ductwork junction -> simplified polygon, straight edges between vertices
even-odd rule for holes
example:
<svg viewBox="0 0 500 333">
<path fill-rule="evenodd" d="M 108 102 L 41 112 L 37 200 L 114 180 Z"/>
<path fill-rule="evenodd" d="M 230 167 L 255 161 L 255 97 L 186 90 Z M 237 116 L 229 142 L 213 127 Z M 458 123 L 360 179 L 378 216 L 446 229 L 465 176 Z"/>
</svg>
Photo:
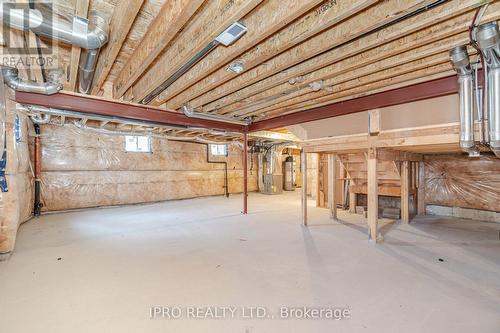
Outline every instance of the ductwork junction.
<svg viewBox="0 0 500 333">
<path fill-rule="evenodd" d="M 450 52 L 450 58 L 454 68 L 458 75 L 460 115 L 460 145 L 461 149 L 469 154 L 469 156 L 479 156 L 479 149 L 476 147 L 474 139 L 474 116 L 473 112 L 474 98 L 474 89 L 473 72 L 470 63 L 467 47 L 464 45 L 453 48 Z"/>
<path fill-rule="evenodd" d="M 18 30 L 31 30 L 37 35 L 79 47 L 83 49 L 79 65 L 79 92 L 89 94 L 100 48 L 106 44 L 108 40 L 108 23 L 103 17 L 94 12 L 90 15 L 90 20 L 76 16 L 73 18 L 71 23 L 64 21 L 47 21 L 38 10 L 20 11 L 15 9 L 15 4 L 3 3 L 0 7 L 0 17 L 5 25 Z"/>
</svg>

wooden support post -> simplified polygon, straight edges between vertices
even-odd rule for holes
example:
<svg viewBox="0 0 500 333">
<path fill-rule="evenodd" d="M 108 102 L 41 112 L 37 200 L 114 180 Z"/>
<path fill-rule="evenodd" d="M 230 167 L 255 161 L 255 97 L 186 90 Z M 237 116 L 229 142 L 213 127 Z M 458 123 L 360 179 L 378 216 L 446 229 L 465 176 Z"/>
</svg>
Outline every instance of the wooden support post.
<svg viewBox="0 0 500 333">
<path fill-rule="evenodd" d="M 248 214 L 248 169 L 247 165 L 248 145 L 248 137 L 247 133 L 244 133 L 243 136 L 243 161 L 242 165 L 243 171 L 243 212 L 241 212 L 245 215 Z"/>
<path fill-rule="evenodd" d="M 330 153 L 328 156 L 328 206 L 330 209 L 331 214 L 331 218 L 335 220 L 337 219 L 337 213 L 336 190 L 336 155 Z"/>
<path fill-rule="evenodd" d="M 401 221 L 404 223 L 409 223 L 409 190 L 410 186 L 409 171 L 409 161 L 403 161 L 401 164 L 401 177 L 400 181 L 401 185 Z"/>
<path fill-rule="evenodd" d="M 417 214 L 420 215 L 425 215 L 426 213 L 425 200 L 425 169 L 424 162 L 419 162 L 418 167 L 418 184 L 417 205 Z"/>
<path fill-rule="evenodd" d="M 307 226 L 307 153 L 303 150 L 302 149 L 301 156 L 301 161 L 302 183 L 302 195 L 301 199 L 302 209 L 302 222 L 304 226 Z"/>
<path fill-rule="evenodd" d="M 369 230 L 369 236 L 372 241 L 377 242 L 378 240 L 378 233 L 377 229 L 378 219 L 378 190 L 377 167 L 377 152 L 375 147 L 368 148 L 367 165 L 368 178 L 367 195 L 367 207 L 368 211 L 367 214 Z"/>
<path fill-rule="evenodd" d="M 324 184 L 324 172 L 325 172 L 324 168 L 322 169 L 322 158 L 323 154 L 319 153 L 315 155 L 317 155 L 316 180 L 315 184 L 316 184 L 315 190 L 316 188 L 316 207 L 322 207 L 321 200 L 321 194 L 320 179 L 323 179 L 322 180 L 324 195 L 327 195 L 327 190 L 323 187 L 327 186 Z M 323 173 L 319 173 L 321 168 L 323 172 Z M 323 205 L 325 204 L 324 200 L 324 196 L 323 199 Z"/>
</svg>

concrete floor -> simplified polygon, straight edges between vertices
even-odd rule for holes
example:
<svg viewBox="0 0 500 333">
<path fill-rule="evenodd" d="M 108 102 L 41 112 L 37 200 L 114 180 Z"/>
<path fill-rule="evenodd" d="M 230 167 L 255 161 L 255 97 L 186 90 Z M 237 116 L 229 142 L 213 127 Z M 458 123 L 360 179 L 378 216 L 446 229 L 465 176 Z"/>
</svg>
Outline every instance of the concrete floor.
<svg viewBox="0 0 500 333">
<path fill-rule="evenodd" d="M 310 228 L 304 228 L 299 224 L 300 209 L 298 192 L 279 196 L 250 195 L 250 216 L 240 216 L 241 196 L 204 198 L 139 206 L 93 210 L 44 216 L 23 225 L 20 230 L 16 250 L 9 261 L 0 263 L 0 332 L 12 333 L 37 332 L 302 332 L 500 332 L 500 224 L 435 217 L 417 218 L 410 226 L 383 222 L 384 243 L 377 245 L 368 242 L 363 218 L 340 211 L 341 223 L 330 221 L 326 209 L 310 208 Z M 180 307 L 183 312 L 189 307 L 237 306 L 235 318 L 215 319 L 187 319 L 185 314 L 179 319 L 150 318 L 151 306 Z M 279 319 L 280 307 L 305 307 L 320 308 L 349 308 L 351 319 Z M 248 315 L 250 306 L 266 307 L 268 319 L 244 319 L 242 311 Z"/>
</svg>

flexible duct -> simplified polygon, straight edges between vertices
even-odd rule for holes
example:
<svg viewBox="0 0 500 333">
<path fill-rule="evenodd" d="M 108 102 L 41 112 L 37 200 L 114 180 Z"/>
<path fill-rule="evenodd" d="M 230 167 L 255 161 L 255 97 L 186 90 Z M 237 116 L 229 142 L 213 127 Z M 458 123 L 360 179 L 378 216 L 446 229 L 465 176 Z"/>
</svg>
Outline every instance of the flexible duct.
<svg viewBox="0 0 500 333">
<path fill-rule="evenodd" d="M 13 68 L 5 67 L 1 67 L 4 83 L 11 88 L 17 91 L 32 92 L 42 94 L 51 95 L 56 93 L 63 88 L 59 83 L 48 81 L 50 82 L 40 83 L 29 81 L 25 81 L 19 78 L 17 69 Z"/>
<path fill-rule="evenodd" d="M 485 66 L 487 71 L 485 89 L 485 100 L 487 105 L 484 111 L 488 113 L 488 135 L 490 148 L 494 152 L 496 156 L 500 158 L 500 34 L 498 25 L 495 21 L 479 26 L 477 33 L 477 44 L 483 55 Z"/>
<path fill-rule="evenodd" d="M 80 74 L 79 91 L 82 93 L 89 93 L 95 69 L 100 48 L 108 42 L 108 25 L 105 19 L 100 16 L 96 13 L 92 14 L 90 21 L 84 18 L 77 16 L 73 17 L 72 23 L 61 21 L 54 21 L 45 19 L 39 10 L 16 10 L 15 4 L 7 3 L 3 3 L 0 7 L 0 16 L 3 21 L 3 23 L 14 29 L 23 30 L 31 30 L 37 35 L 52 39 L 76 46 L 80 47 L 84 50 L 80 58 L 79 69 Z"/>
<path fill-rule="evenodd" d="M 458 75 L 459 94 L 460 106 L 460 145 L 461 149 L 469 154 L 469 156 L 479 156 L 479 150 L 476 146 L 474 140 L 474 123 L 473 104 L 474 106 L 473 74 L 469 58 L 467 51 L 467 47 L 463 45 L 453 48 L 450 52 L 450 56 L 452 64 Z"/>
</svg>

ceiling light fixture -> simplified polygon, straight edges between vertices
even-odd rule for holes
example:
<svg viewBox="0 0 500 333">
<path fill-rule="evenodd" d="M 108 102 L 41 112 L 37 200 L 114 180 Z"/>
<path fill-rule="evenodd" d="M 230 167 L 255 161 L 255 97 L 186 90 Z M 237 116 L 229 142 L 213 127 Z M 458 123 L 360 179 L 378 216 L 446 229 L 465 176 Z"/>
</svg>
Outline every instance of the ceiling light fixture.
<svg viewBox="0 0 500 333">
<path fill-rule="evenodd" d="M 140 103 L 143 104 L 148 104 L 152 101 L 165 90 L 174 82 L 216 47 L 221 44 L 227 47 L 233 43 L 249 30 L 240 22 L 234 22 L 213 40 L 184 64 L 173 74 L 144 98 Z"/>
<path fill-rule="evenodd" d="M 247 32 L 247 28 L 241 23 L 239 22 L 235 22 L 227 28 L 219 35 L 215 38 L 216 41 L 225 46 L 229 46 L 230 45 L 240 38 L 241 36 Z"/>
<path fill-rule="evenodd" d="M 237 74 L 240 74 L 245 70 L 244 63 L 240 61 L 236 61 L 238 62 L 231 63 L 226 70 L 231 71 Z"/>
</svg>

